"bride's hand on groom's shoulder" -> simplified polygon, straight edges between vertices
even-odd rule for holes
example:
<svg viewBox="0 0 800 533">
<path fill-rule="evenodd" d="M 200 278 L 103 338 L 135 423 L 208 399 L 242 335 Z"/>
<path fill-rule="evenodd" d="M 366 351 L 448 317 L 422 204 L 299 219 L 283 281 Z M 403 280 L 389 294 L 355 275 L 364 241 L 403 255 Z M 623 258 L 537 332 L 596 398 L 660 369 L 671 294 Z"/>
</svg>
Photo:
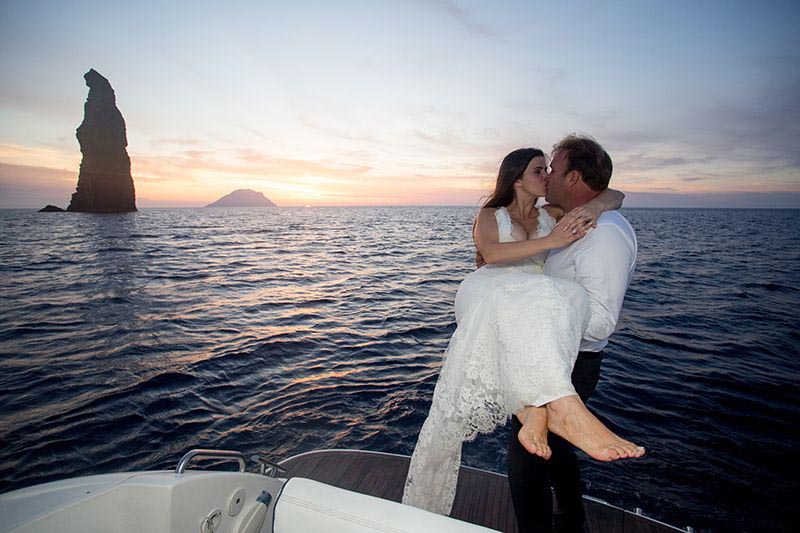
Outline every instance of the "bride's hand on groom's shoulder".
<svg viewBox="0 0 800 533">
<path fill-rule="evenodd" d="M 576 207 L 567 213 L 563 218 L 572 217 L 577 221 L 583 221 L 587 223 L 592 227 L 596 227 L 598 219 L 603 212 L 602 208 L 598 206 L 592 206 L 591 203 Z"/>
<path fill-rule="evenodd" d="M 551 233 L 547 237 L 550 241 L 552 248 L 560 248 L 568 245 L 583 237 L 592 226 L 592 219 L 583 214 L 573 210 L 562 218 L 555 226 Z"/>
</svg>

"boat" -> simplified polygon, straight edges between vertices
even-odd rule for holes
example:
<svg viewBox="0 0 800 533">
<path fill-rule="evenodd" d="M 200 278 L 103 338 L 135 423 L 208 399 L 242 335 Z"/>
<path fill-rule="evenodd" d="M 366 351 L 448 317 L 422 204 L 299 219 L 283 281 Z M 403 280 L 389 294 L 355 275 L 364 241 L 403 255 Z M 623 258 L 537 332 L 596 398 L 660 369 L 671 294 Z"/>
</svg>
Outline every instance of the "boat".
<svg viewBox="0 0 800 533">
<path fill-rule="evenodd" d="M 196 449 L 184 454 L 174 470 L 115 473 L 66 479 L 20 489 L 0 495 L 0 531 L 20 533 L 47 532 L 75 533 L 92 532 L 290 533 L 329 532 L 358 533 L 368 532 L 463 533 L 495 531 L 516 532 L 516 525 L 506 477 L 500 474 L 465 466 L 461 467 L 454 506 L 450 516 L 443 516 L 400 503 L 410 457 L 401 455 L 361 450 L 321 450 L 304 453 L 276 462 L 261 455 L 250 456 L 255 472 L 246 471 L 248 460 L 240 451 Z M 592 497 L 584 497 L 587 516 L 586 532 L 613 532 L 665 533 L 678 531 L 691 532 L 692 528 L 680 529 L 647 517 L 640 510 L 629 512 Z M 229 461 L 238 463 L 238 471 L 216 469 Z M 190 464 L 200 462 L 215 469 L 189 469 Z"/>
</svg>

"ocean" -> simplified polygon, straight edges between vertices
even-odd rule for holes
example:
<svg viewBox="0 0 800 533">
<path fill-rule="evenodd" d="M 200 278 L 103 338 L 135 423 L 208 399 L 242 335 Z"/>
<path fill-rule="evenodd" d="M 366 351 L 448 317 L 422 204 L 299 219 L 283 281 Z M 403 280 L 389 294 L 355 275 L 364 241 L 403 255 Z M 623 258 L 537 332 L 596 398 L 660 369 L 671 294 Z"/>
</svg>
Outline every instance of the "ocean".
<svg viewBox="0 0 800 533">
<path fill-rule="evenodd" d="M 316 449 L 351 448 L 410 454 L 429 405 L 444 351 L 455 326 L 452 305 L 459 282 L 475 265 L 470 233 L 474 207 L 366 207 L 358 208 L 152 209 L 116 216 L 0 209 L 0 492 L 68 477 L 117 471 L 173 468 L 182 454 L 193 448 L 226 448 L 281 458 Z M 800 434 L 800 334 L 797 317 L 800 301 L 800 210 L 622 209 L 640 239 L 637 268 L 590 408 L 622 435 L 648 447 L 646 459 L 602 465 L 581 455 L 586 493 L 679 526 L 711 531 L 788 531 L 800 518 L 793 495 L 798 494 Z M 504 473 L 508 426 L 465 446 L 463 463 Z"/>
</svg>

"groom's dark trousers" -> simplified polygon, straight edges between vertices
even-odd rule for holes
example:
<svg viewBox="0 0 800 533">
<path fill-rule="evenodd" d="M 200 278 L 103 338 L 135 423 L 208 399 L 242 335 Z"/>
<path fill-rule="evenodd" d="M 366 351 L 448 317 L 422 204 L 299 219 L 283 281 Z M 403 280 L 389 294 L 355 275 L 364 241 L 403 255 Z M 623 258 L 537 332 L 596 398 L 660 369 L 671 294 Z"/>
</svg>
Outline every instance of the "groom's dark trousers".
<svg viewBox="0 0 800 533">
<path fill-rule="evenodd" d="M 507 459 L 507 471 L 511 494 L 520 533 L 545 533 L 554 531 L 551 483 L 556 495 L 558 510 L 555 516 L 555 532 L 582 532 L 585 516 L 582 500 L 582 486 L 576 455 L 571 444 L 551 432 L 547 438 L 553 454 L 548 461 L 526 451 L 516 438 L 522 425 L 514 415 Z M 581 399 L 586 403 L 598 384 L 603 351 L 597 352 L 579 352 L 572 374 L 572 383 Z"/>
</svg>

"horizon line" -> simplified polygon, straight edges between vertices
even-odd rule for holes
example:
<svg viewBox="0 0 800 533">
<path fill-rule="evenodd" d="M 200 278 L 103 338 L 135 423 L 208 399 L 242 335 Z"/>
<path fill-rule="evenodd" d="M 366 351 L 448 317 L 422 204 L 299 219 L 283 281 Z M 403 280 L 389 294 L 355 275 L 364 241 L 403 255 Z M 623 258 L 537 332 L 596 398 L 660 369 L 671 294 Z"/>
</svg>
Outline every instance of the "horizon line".
<svg viewBox="0 0 800 533">
<path fill-rule="evenodd" d="M 281 209 L 288 208 L 302 209 L 325 208 L 407 208 L 428 207 L 451 208 L 483 208 L 478 205 L 454 204 L 374 204 L 354 205 L 326 204 L 324 205 L 245 206 L 223 206 L 211 207 L 202 205 L 192 206 L 147 206 L 137 207 L 137 211 L 132 211 L 113 213 L 100 213 L 73 211 L 64 210 L 65 213 L 114 214 L 133 213 L 142 210 L 171 209 L 268 209 L 277 208 Z M 753 206 L 749 207 L 737 206 L 629 206 L 623 206 L 619 209 L 669 209 L 704 210 L 799 210 L 800 206 Z M 43 208 L 31 207 L 0 207 L 0 210 L 21 210 L 38 212 Z"/>
</svg>

